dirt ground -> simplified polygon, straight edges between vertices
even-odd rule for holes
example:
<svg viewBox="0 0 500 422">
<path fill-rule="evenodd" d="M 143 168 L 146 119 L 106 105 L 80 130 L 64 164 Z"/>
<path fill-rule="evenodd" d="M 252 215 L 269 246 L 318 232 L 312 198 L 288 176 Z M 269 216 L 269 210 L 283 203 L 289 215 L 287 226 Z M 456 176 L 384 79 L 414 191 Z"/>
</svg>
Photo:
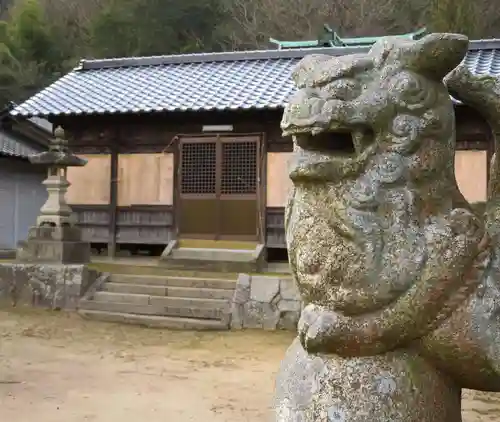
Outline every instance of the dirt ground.
<svg viewBox="0 0 500 422">
<path fill-rule="evenodd" d="M 1 420 L 21 422 L 85 422 L 130 422 L 140 420 L 155 422 L 173 421 L 178 422 L 267 422 L 271 420 L 270 404 L 273 393 L 273 379 L 281 358 L 292 339 L 292 335 L 287 333 L 246 332 L 203 333 L 158 331 L 117 325 L 84 321 L 74 314 L 27 310 L 0 311 L 0 410 Z M 500 416 L 500 396 L 465 393 L 464 406 L 466 422 L 482 422 L 498 420 Z"/>
</svg>

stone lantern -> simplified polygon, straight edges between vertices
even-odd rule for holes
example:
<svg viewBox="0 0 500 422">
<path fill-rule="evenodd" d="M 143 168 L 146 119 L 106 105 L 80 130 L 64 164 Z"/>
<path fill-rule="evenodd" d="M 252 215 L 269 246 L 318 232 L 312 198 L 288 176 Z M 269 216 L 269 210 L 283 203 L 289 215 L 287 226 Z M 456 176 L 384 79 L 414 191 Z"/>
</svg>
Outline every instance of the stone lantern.
<svg viewBox="0 0 500 422">
<path fill-rule="evenodd" d="M 30 163 L 47 166 L 48 170 L 48 177 L 43 183 L 46 187 L 48 194 L 47 200 L 41 209 L 35 227 L 31 228 L 26 241 L 20 243 L 17 255 L 17 260 L 35 262 L 84 263 L 89 262 L 90 254 L 90 246 L 88 242 L 82 241 L 80 229 L 76 225 L 76 219 L 70 207 L 66 202 L 65 195 L 70 184 L 67 179 L 67 167 L 85 166 L 87 161 L 76 156 L 69 152 L 63 129 L 59 127 L 54 132 L 54 137 L 50 145 L 49 150 L 29 157 Z"/>
</svg>

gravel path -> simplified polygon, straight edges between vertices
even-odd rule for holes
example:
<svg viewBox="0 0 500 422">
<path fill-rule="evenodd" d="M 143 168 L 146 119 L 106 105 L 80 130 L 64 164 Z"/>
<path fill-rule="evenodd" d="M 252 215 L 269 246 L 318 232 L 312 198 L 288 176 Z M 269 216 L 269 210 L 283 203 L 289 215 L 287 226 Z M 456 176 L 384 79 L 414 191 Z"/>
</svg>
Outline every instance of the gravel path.
<svg viewBox="0 0 500 422">
<path fill-rule="evenodd" d="M 0 413 L 3 420 L 21 422 L 82 422 L 87 421 L 98 422 L 146 420 L 150 422 L 176 421 L 233 422 L 269 422 L 271 415 L 270 404 L 273 392 L 273 377 L 285 350 L 292 340 L 289 333 L 184 333 L 152 330 L 84 321 L 74 314 L 16 310 L 0 312 Z M 500 419 L 500 395 L 469 392 L 464 392 L 464 422 L 496 421 Z"/>
</svg>

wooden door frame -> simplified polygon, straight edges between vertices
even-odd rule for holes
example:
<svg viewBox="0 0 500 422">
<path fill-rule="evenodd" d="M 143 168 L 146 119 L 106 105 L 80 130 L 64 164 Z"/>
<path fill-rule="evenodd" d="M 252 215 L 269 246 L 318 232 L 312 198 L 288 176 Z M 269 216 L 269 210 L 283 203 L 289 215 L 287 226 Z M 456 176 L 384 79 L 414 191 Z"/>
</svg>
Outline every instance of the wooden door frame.
<svg viewBox="0 0 500 422">
<path fill-rule="evenodd" d="M 220 159 L 218 171 L 222 171 L 222 146 L 224 143 L 231 144 L 250 142 L 255 143 L 256 147 L 255 165 L 256 185 L 255 194 L 227 194 L 226 198 L 223 194 L 219 192 L 218 200 L 222 201 L 227 198 L 235 199 L 255 199 L 257 207 L 257 213 L 256 217 L 257 225 L 255 235 L 240 236 L 236 235 L 224 235 L 218 234 L 218 238 L 222 240 L 260 241 L 261 236 L 261 230 L 260 226 L 261 214 L 260 206 L 261 200 L 261 192 L 260 179 L 261 171 L 260 154 L 262 139 L 260 136 L 239 134 L 226 134 L 217 137 L 219 146 L 218 153 Z M 222 180 L 220 176 L 219 181 Z"/>
<path fill-rule="evenodd" d="M 174 202 L 177 236 L 178 240 L 182 234 L 180 228 L 182 218 L 181 213 L 181 207 L 179 206 L 181 202 L 181 198 L 186 196 L 188 197 L 192 195 L 188 194 L 184 196 L 181 191 L 182 179 L 182 147 L 183 143 L 187 143 L 191 144 L 213 142 L 216 146 L 216 170 L 218 165 L 217 148 L 217 137 L 212 136 L 192 135 L 188 136 L 184 135 L 182 136 L 178 136 L 177 149 L 177 153 L 174 158 L 177 162 L 174 166 L 176 172 Z M 215 194 L 192 194 L 193 198 L 201 199 L 204 197 L 209 197 L 217 200 L 217 185 Z M 212 239 L 213 235 L 199 234 L 189 234 L 195 239 Z"/>
<path fill-rule="evenodd" d="M 266 140 L 265 133 L 261 132 L 243 133 L 232 133 L 224 132 L 222 133 L 184 133 L 176 135 L 176 147 L 174 153 L 174 189 L 173 200 L 174 216 L 176 235 L 177 240 L 181 237 L 180 227 L 181 217 L 181 209 L 179 205 L 181 200 L 181 174 L 182 144 L 184 140 L 190 142 L 206 142 L 213 139 L 219 145 L 224 138 L 230 138 L 235 142 L 242 142 L 255 141 L 257 146 L 256 166 L 257 186 L 256 192 L 257 210 L 257 221 L 256 236 L 250 239 L 261 243 L 265 243 L 265 212 L 266 208 L 265 193 L 265 178 L 266 164 L 265 160 L 266 148 L 265 142 Z M 196 238 L 202 239 L 207 238 L 207 236 L 201 235 Z M 220 162 L 217 162 L 218 171 L 220 171 Z M 218 146 L 217 148 L 217 157 L 220 155 Z M 216 233 L 216 238 L 220 238 L 220 233 Z M 216 177 L 216 183 L 220 183 L 217 179 Z M 239 236 L 238 239 L 243 240 Z"/>
</svg>

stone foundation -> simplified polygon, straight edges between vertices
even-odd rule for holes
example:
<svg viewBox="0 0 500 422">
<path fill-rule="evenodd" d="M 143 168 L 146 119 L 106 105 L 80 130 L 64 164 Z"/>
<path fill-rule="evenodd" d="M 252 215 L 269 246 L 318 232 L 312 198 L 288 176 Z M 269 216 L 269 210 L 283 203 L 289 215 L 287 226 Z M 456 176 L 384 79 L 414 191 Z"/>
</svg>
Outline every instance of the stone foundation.
<svg viewBox="0 0 500 422">
<path fill-rule="evenodd" d="M 292 279 L 268 276 L 240 274 L 237 283 L 231 306 L 231 329 L 257 328 L 271 330 L 283 329 L 288 330 L 296 330 L 302 306 L 300 295 Z"/>
<path fill-rule="evenodd" d="M 81 240 L 81 233 L 79 228 L 74 226 L 50 227 L 35 227 L 31 228 L 26 241 L 20 242 L 17 252 L 17 260 L 28 263 L 48 263 L 46 262 L 65 264 L 84 264 L 90 261 L 90 243 Z"/>
<path fill-rule="evenodd" d="M 13 306 L 20 305 L 26 305 L 46 307 L 52 309 L 76 309 L 80 298 L 94 282 L 99 274 L 84 265 L 41 264 L 21 263 L 6 263 L 0 265 L 0 302 L 9 303 Z"/>
</svg>

